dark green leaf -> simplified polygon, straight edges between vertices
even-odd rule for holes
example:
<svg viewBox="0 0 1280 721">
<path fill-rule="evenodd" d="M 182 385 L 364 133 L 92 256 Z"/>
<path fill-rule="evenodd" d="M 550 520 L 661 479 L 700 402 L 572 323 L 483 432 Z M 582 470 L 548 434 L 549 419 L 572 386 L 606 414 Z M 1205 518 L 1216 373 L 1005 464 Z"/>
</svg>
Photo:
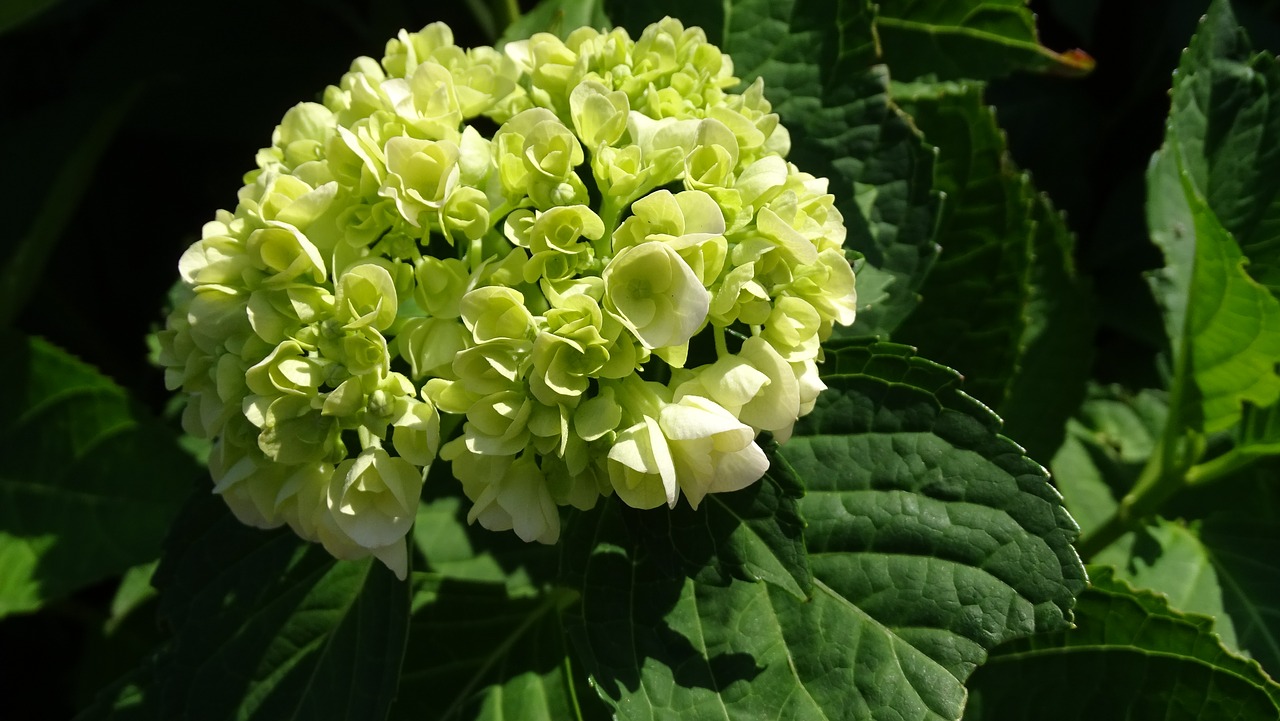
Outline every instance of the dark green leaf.
<svg viewBox="0 0 1280 721">
<path fill-rule="evenodd" d="M 614 707 L 616 719 L 700 719 L 805 718 L 852 719 L 883 718 L 950 719 L 958 717 L 965 696 L 962 684 L 936 662 L 816 580 L 810 600 L 802 601 L 775 585 L 734 580 L 720 586 L 666 573 L 628 533 L 617 503 L 610 503 L 602 513 L 584 518 L 570 547 L 583 553 L 565 560 L 583 579 L 581 617 L 573 628 L 576 645 L 602 697 Z"/>
<path fill-rule="evenodd" d="M 414 597 L 407 652 L 399 694 L 390 716 L 397 719 L 487 719 L 518 718 L 574 719 L 604 718 L 603 708 L 593 691 L 586 689 L 584 672 L 571 667 L 560 619 L 562 611 L 578 597 L 576 591 L 549 587 L 559 560 L 559 548 L 521 541 L 514 533 L 496 533 L 466 522 L 469 503 L 461 499 L 448 462 L 433 463 L 427 485 L 431 497 L 421 504 L 414 529 L 415 544 L 427 572 L 414 574 Z"/>
<path fill-rule="evenodd" d="M 957 388 L 955 372 L 920 358 L 905 356 L 900 347 L 878 343 L 839 350 L 840 365 L 823 378 L 828 385 L 813 412 L 797 426 L 797 436 L 778 450 L 807 486 L 801 505 L 813 574 L 891 628 L 902 629 L 954 670 L 981 661 L 983 648 L 1013 637 L 1066 626 L 1072 601 L 1084 584 L 1083 566 L 1071 545 L 1078 531 L 1043 469 L 998 432 L 999 418 Z M 958 603 L 978 602 L 988 612 L 953 616 Z"/>
<path fill-rule="evenodd" d="M 1077 274 L 1073 257 L 1075 246 L 1073 235 L 1067 230 L 1064 220 L 1042 193 L 1037 200 L 1034 215 L 1036 225 L 1031 258 L 1030 295 L 1026 309 L 1027 323 L 1020 340 L 1018 364 L 1004 402 L 995 409 L 1004 420 L 1004 432 L 1025 448 L 1028 456 L 1039 459 L 1051 459 L 1065 439 L 1067 421 L 1084 399 L 1093 360 L 1093 338 L 1096 328 L 1096 312 L 1086 279 Z"/>
<path fill-rule="evenodd" d="M 932 189 L 933 153 L 890 99 L 887 68 L 877 65 L 872 5 L 864 0 L 840 0 L 834 4 L 815 0 L 731 0 L 725 3 L 616 3 L 609 6 L 610 16 L 634 33 L 666 13 L 705 27 L 710 39 L 732 55 L 736 74 L 746 83 L 763 77 L 766 95 L 792 136 L 790 160 L 807 173 L 830 179 L 830 189 L 850 231 L 846 246 L 866 257 L 858 272 L 859 317 L 849 333 L 856 335 L 888 335 L 916 305 L 918 291 L 938 251 L 934 239 L 940 196 Z"/>
<path fill-rule="evenodd" d="M 564 38 L 575 29 L 586 26 L 602 29 L 610 27 L 609 19 L 604 12 L 604 0 L 542 0 L 535 8 L 524 14 L 502 32 L 499 44 L 529 37 L 538 32 L 548 32 Z"/>
<path fill-rule="evenodd" d="M 686 574 L 704 583 L 723 584 L 731 578 L 749 581 L 762 580 L 778 586 L 801 598 L 809 593 L 811 581 L 802 535 L 804 524 L 796 505 L 802 489 L 788 467 L 775 456 L 772 468 L 760 482 L 735 493 L 708 495 L 697 512 L 684 503 L 673 509 L 661 509 L 635 514 L 633 521 L 636 532 L 656 562 L 672 575 Z"/>
<path fill-rule="evenodd" d="M 965 702 L 964 680 L 995 643 L 1067 625 L 1073 595 L 1084 585 L 1083 569 L 1070 544 L 1076 530 L 1042 469 L 996 432 L 999 419 L 957 389 L 958 375 L 892 344 L 843 344 L 829 352 L 825 380 L 829 388 L 774 460 L 807 487 L 800 505 L 813 580 L 809 599 L 801 599 L 774 584 L 720 578 L 716 583 L 681 568 L 674 572 L 644 535 L 627 529 L 640 524 L 613 504 L 575 524 L 566 546 L 565 568 L 583 586 L 581 617 L 572 630 L 584 661 L 603 697 L 626 719 L 847 718 L 957 719 Z"/>
<path fill-rule="evenodd" d="M 432 574 L 415 574 L 414 610 L 410 628 L 409 648 L 401 675 L 401 689 L 391 719 L 521 719 L 553 721 L 603 718 L 603 709 L 592 691 L 580 698 L 567 652 L 567 640 L 559 622 L 561 611 L 577 600 L 577 592 L 561 589 L 510 595 L 504 584 L 449 579 Z"/>
<path fill-rule="evenodd" d="M 1091 567 L 1092 586 L 1081 595 L 1075 610 L 1076 629 L 1016 641 L 999 649 L 971 679 L 971 700 L 965 719 L 1035 718 L 1050 721 L 1103 721 L 1141 718 L 1216 721 L 1270 721 L 1280 715 L 1280 688 L 1253 662 L 1228 653 L 1214 633 L 1212 619 L 1171 611 L 1163 597 L 1134 589 L 1114 579 L 1106 567 Z"/>
<path fill-rule="evenodd" d="M 1040 45 L 1035 26 L 1035 16 L 1026 6 L 1026 0 L 880 0 L 877 27 L 885 59 L 898 79 L 905 80 L 931 76 L 941 79 L 990 79 L 1018 70 L 1054 71 L 1065 74 L 1085 74 L 1094 66 L 1092 58 L 1078 51 L 1058 53 Z"/>
<path fill-rule="evenodd" d="M 0 327 L 8 327 L 19 314 L 39 281 L 80 199 L 90 188 L 94 170 L 126 116 L 142 93 L 143 83 L 135 80 L 121 91 L 113 93 L 109 101 L 93 107 L 92 121 L 83 126 L 83 134 L 71 147 L 56 175 L 51 178 L 51 186 L 26 227 L 18 226 L 24 232 L 7 256 L 0 271 Z M 5 28 L 4 11 L 0 11 L 0 34 Z M 72 112 L 79 103 L 71 103 L 65 112 Z M 22 223 L 21 216 L 11 222 Z"/>
<path fill-rule="evenodd" d="M 9 0 L 0 6 L 0 34 L 4 33 L 19 27 L 59 4 L 63 0 Z"/>
<path fill-rule="evenodd" d="M 145 684 L 149 681 L 151 670 L 150 665 L 145 665 L 126 675 L 113 684 L 103 689 L 98 695 L 93 704 L 83 710 L 75 717 L 75 721 L 155 721 L 158 717 L 157 711 L 153 697 L 148 696 L 145 690 Z"/>
<path fill-rule="evenodd" d="M 396 692 L 408 627 L 410 587 L 371 559 L 359 562 L 337 561 L 319 546 L 302 542 L 288 530 L 266 532 L 244 526 L 232 516 L 220 498 L 202 494 L 186 507 L 155 579 L 161 594 L 161 617 L 175 634 L 170 646 L 158 657 L 146 695 L 153 696 L 161 718 L 271 720 L 384 719 Z"/>
<path fill-rule="evenodd" d="M 556 549 L 540 544 L 523 542 L 513 533 L 497 533 L 465 522 L 470 503 L 456 496 L 443 496 L 428 500 L 420 505 L 412 535 L 417 549 L 421 553 L 426 569 L 442 577 L 458 580 L 491 582 L 503 584 L 512 592 L 521 592 L 538 587 L 554 575 L 558 561 Z M 457 482 L 447 473 L 448 463 L 438 462 L 431 469 L 428 485 L 456 491 Z M 441 465 L 446 472 L 438 474 Z"/>
<path fill-rule="evenodd" d="M 1019 355 L 1031 293 L 1030 280 L 1036 196 L 1027 177 L 1013 166 L 1006 153 L 1004 136 L 995 122 L 994 112 L 984 104 L 979 84 L 895 85 L 894 95 L 925 135 L 925 139 L 939 148 L 934 185 L 946 195 L 937 238 L 943 252 L 920 292 L 924 300 L 894 334 L 894 339 L 919 347 L 922 354 L 957 369 L 966 376 L 966 391 L 994 408 L 1004 401 Z"/>
<path fill-rule="evenodd" d="M 1260 513 L 1240 514 L 1214 514 L 1201 524 L 1199 537 L 1209 554 L 1221 585 L 1225 618 L 1229 618 L 1234 631 L 1236 646 L 1258 660 L 1273 678 L 1280 677 L 1280 529 L 1275 520 L 1275 504 L 1271 505 L 1270 519 Z"/>
<path fill-rule="evenodd" d="M 0 401 L 0 450 L 5 460 L 0 469 L 0 615 L 31 610 L 93 582 L 157 558 L 168 526 L 201 471 L 177 445 L 172 434 L 131 400 L 122 388 L 62 351 L 42 341 L 10 333 L 2 337 L 5 350 L 0 356 L 0 372 L 11 386 Z"/>
</svg>

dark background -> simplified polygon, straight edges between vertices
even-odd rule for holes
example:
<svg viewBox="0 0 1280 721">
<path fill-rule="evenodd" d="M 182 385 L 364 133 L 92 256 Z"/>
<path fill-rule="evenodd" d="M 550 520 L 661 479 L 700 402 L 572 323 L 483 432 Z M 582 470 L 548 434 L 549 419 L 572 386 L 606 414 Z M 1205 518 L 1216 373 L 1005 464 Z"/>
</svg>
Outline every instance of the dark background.
<svg viewBox="0 0 1280 721">
<path fill-rule="evenodd" d="M 170 0 L 65 0 L 52 10 L 0 37 L 0 219 L 0 268 L 41 212 L 62 231 L 52 235 L 43 274 L 25 276 L 33 292 L 15 324 L 26 333 L 43 336 L 90 362 L 160 413 L 168 400 L 158 371 L 146 364 L 145 337 L 159 322 L 178 258 L 218 208 L 233 208 L 242 177 L 286 110 L 297 102 L 316 99 L 360 55 L 380 56 L 386 40 L 402 27 L 416 29 L 436 19 L 450 23 L 459 45 L 487 44 L 492 40 L 462 1 L 408 3 L 397 0 L 229 0 L 177 3 Z M 988 90 L 1016 160 L 1066 214 L 1078 238 L 1078 266 L 1092 281 L 1101 313 L 1096 374 L 1102 380 L 1147 385 L 1161 326 L 1136 270 L 1157 266 L 1160 257 L 1147 240 L 1143 217 L 1143 172 L 1163 133 L 1171 73 L 1208 0 L 1044 0 L 1030 3 L 1039 14 L 1042 41 L 1055 50 L 1082 48 L 1097 60 L 1096 72 L 1083 79 L 1015 75 Z M 98 630 L 114 587 L 104 584 L 36 614 L 0 622 L 0 715 L 15 719 L 66 719 L 90 700 L 95 690 L 122 672 L 119 658 L 146 653 L 160 634 L 145 614 L 107 639 Z M 1258 47 L 1280 49 L 1280 1 L 1235 0 L 1237 13 Z"/>
</svg>

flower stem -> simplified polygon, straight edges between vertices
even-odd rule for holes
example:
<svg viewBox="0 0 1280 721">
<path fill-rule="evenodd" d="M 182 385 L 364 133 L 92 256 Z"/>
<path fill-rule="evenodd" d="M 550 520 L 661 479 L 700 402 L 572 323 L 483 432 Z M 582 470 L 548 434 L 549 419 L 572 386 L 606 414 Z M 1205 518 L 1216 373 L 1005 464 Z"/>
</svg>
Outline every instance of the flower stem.
<svg viewBox="0 0 1280 721">
<path fill-rule="evenodd" d="M 1192 483 L 1194 469 L 1211 464 L 1191 465 L 1203 452 L 1204 441 L 1198 434 L 1189 432 L 1180 437 L 1172 433 L 1166 433 L 1161 439 L 1133 487 L 1105 522 L 1081 539 L 1076 546 L 1082 558 L 1087 562 L 1126 533 L 1136 529 L 1150 516 L 1155 514 L 1168 499 Z"/>
<path fill-rule="evenodd" d="M 727 347 L 727 343 L 725 335 L 725 328 L 713 325 L 715 346 L 717 354 L 717 359 L 725 358 L 730 355 Z"/>
<path fill-rule="evenodd" d="M 506 0 L 502 4 L 502 8 L 500 16 L 503 22 L 502 30 L 499 34 L 500 37 L 507 27 L 519 20 L 522 14 L 519 5 L 518 0 Z"/>
<path fill-rule="evenodd" d="M 1280 453 L 1280 449 L 1273 444 L 1263 446 L 1236 447 L 1223 454 L 1203 463 L 1195 465 L 1187 471 L 1186 480 L 1188 486 L 1203 486 L 1211 484 L 1230 476 L 1252 464 L 1259 459 Z"/>
</svg>

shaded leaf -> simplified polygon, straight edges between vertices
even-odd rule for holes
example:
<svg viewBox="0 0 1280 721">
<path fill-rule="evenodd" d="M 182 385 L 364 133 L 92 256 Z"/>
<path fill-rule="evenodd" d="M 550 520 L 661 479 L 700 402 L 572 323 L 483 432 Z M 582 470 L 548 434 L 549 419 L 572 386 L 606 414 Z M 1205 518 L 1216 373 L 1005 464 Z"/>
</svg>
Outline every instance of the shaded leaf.
<svg viewBox="0 0 1280 721">
<path fill-rule="evenodd" d="M 568 656 L 567 641 L 560 624 L 560 613 L 577 599 L 577 592 L 561 589 L 510 595 L 505 584 L 449 579 L 430 574 L 415 574 L 415 589 L 408 650 L 401 676 L 401 690 L 391 714 L 392 719 L 487 719 L 495 721 L 508 718 L 551 721 L 605 718 L 604 709 L 591 691 L 579 698 L 575 673 Z"/>
<path fill-rule="evenodd" d="M 63 0 L 9 0 L 0 7 L 0 34 L 10 31 L 23 25 L 60 4 Z"/>
<path fill-rule="evenodd" d="M 142 93 L 144 83 L 135 80 L 121 92 L 113 93 L 109 100 L 93 106 L 93 119 L 83 130 L 83 134 L 73 146 L 55 175 L 50 180 L 51 186 L 25 228 L 17 225 L 23 232 L 0 268 L 0 328 L 12 324 L 37 286 L 80 199 L 90 188 L 95 169 L 126 116 Z M 78 108 L 79 102 L 71 101 L 64 113 Z M 0 33 L 5 28 L 4 11 L 0 11 Z"/>
<path fill-rule="evenodd" d="M 110 616 L 107 623 L 107 631 L 111 630 L 127 619 L 134 611 L 156 597 L 156 591 L 151 581 L 158 564 L 158 560 L 128 569 L 123 575 L 110 605 Z"/>
<path fill-rule="evenodd" d="M 966 377 L 966 391 L 994 408 L 1004 401 L 1019 355 L 1031 293 L 1030 281 L 1036 197 L 1028 178 L 1011 164 L 993 111 L 985 105 L 979 84 L 937 84 L 895 85 L 894 95 L 925 135 L 925 140 L 939 148 L 934 185 L 946 195 L 936 239 L 943 250 L 921 292 L 923 301 L 895 333 L 893 339 L 917 346 L 922 354 L 960 371 Z"/>
<path fill-rule="evenodd" d="M 1200 527 L 1199 538 L 1207 550 L 1221 585 L 1224 616 L 1230 618 L 1237 647 L 1257 659 L 1273 678 L 1280 677 L 1280 528 L 1276 523 L 1274 510 L 1264 519 L 1261 514 L 1213 514 Z"/>
<path fill-rule="evenodd" d="M 0 372 L 11 386 L 0 402 L 0 452 L 6 460 L 0 470 L 0 615 L 31 610 L 86 585 L 158 557 L 167 529 L 201 471 L 177 445 L 171 433 L 129 398 L 125 390 L 76 359 L 41 340 L 10 333 L 3 336 L 5 352 L 0 355 Z"/>
<path fill-rule="evenodd" d="M 466 522 L 470 502 L 462 499 L 457 482 L 453 479 L 450 463 L 438 460 L 430 468 L 426 486 L 428 496 L 420 505 L 411 537 L 420 556 L 423 569 L 444 578 L 468 581 L 483 581 L 503 584 L 514 594 L 539 587 L 553 578 L 557 570 L 558 554 L 555 548 L 535 543 L 525 543 L 513 533 L 494 532 Z"/>
<path fill-rule="evenodd" d="M 75 721 L 153 721 L 158 718 L 157 711 L 153 697 L 148 696 L 144 689 L 152 670 L 149 664 L 134 670 L 101 691 L 93 703 L 84 709 L 75 717 Z"/>
<path fill-rule="evenodd" d="M 1087 280 L 1077 273 L 1073 256 L 1075 247 L 1074 236 L 1067 230 L 1064 218 L 1050 205 L 1046 196 L 1039 194 L 1033 216 L 1036 228 L 1033 240 L 1030 276 L 1030 293 L 1025 311 L 1027 322 L 1020 339 L 1017 366 L 1004 401 L 996 409 L 1004 421 L 1004 432 L 1025 448 L 1028 456 L 1039 459 L 1051 459 L 1065 439 L 1067 421 L 1084 400 L 1094 359 L 1093 342 L 1097 321 L 1094 303 Z"/>
<path fill-rule="evenodd" d="M 521 541 L 514 533 L 497 533 L 466 522 L 470 503 L 462 498 L 448 462 L 437 461 L 431 469 L 412 534 L 423 572 L 413 574 L 414 595 L 407 650 L 399 694 L 390 714 L 393 719 L 484 719 L 519 718 L 582 719 L 603 718 L 603 706 L 586 684 L 584 674 L 570 663 L 560 617 L 565 608 L 576 600 L 577 592 L 550 586 L 559 564 L 559 547 Z"/>
<path fill-rule="evenodd" d="M 1258 455 L 1271 455 L 1280 454 L 1280 405 L 1275 404 L 1262 408 L 1246 403 L 1237 433 L 1235 448 Z"/>
<path fill-rule="evenodd" d="M 971 680 L 971 700 L 965 719 L 1000 719 L 1034 717 L 1048 721 L 1086 719 L 1093 721 L 1140 718 L 1225 720 L 1275 719 L 1280 712 L 1280 688 L 1253 662 L 1228 653 L 1214 632 L 1212 619 L 1172 611 L 1163 597 L 1133 588 L 1113 578 L 1107 567 L 1090 567 L 1092 585 L 1080 597 L 1076 607 L 1076 629 L 1036 636 L 1000 647 Z"/>
<path fill-rule="evenodd" d="M 1163 593 L 1175 610 L 1215 617 L 1215 631 L 1229 649 L 1254 657 L 1273 676 L 1280 670 L 1280 555 L 1280 532 L 1270 511 L 1256 513 L 1216 512 L 1189 525 L 1159 519 L 1120 540 L 1097 557 L 1098 562 L 1111 564 L 1119 575 L 1138 587 Z"/>
<path fill-rule="evenodd" d="M 586 26 L 602 29 L 610 27 L 609 19 L 604 12 L 604 0 L 542 0 L 531 10 L 523 14 L 503 31 L 498 42 L 499 46 L 504 43 L 529 37 L 538 32 L 548 32 L 563 38 L 577 28 Z"/>
<path fill-rule="evenodd" d="M 1018 70 L 1050 71 L 1072 75 L 1085 74 L 1093 68 L 1094 60 L 1081 51 L 1055 52 L 1041 45 L 1035 27 L 1035 16 L 1026 6 L 1026 0 L 880 0 L 877 27 L 885 59 L 898 79 L 905 80 L 931 76 L 941 79 L 990 79 Z"/>
<path fill-rule="evenodd" d="M 802 536 L 804 525 L 796 503 L 803 489 L 790 469 L 774 455 L 772 468 L 761 481 L 737 492 L 708 495 L 697 512 L 684 503 L 673 509 L 661 508 L 632 515 L 632 526 L 654 560 L 672 575 L 686 574 L 704 583 L 724 584 L 731 578 L 749 581 L 766 581 L 802 598 L 808 594 L 812 582 Z"/>
<path fill-rule="evenodd" d="M 232 516 L 219 497 L 204 493 L 191 501 L 180 520 L 154 581 L 161 592 L 161 616 L 175 637 L 154 663 L 154 676 L 143 692 L 162 718 L 207 719 L 384 719 L 396 692 L 408 625 L 410 586 L 372 559 L 356 562 L 337 561 L 319 546 L 302 542 L 287 529 L 267 532 L 244 526 Z"/>
</svg>

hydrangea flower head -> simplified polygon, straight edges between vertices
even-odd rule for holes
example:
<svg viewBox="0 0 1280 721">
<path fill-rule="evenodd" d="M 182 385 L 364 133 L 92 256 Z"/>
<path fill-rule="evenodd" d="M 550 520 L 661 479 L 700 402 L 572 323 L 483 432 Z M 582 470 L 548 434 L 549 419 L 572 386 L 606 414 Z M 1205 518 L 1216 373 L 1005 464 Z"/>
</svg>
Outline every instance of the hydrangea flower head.
<svg viewBox="0 0 1280 721">
<path fill-rule="evenodd" d="M 612 493 L 637 509 L 701 503 L 707 494 L 737 490 L 758 481 L 769 465 L 756 437 L 764 430 L 783 442 L 823 388 L 817 369 L 823 339 L 855 317 L 855 278 L 842 248 L 846 230 L 825 182 L 786 162 L 790 141 L 757 81 L 738 94 L 731 61 L 695 29 L 668 17 L 633 39 L 623 30 L 578 29 L 563 40 L 544 33 L 502 48 L 458 48 L 448 27 L 438 23 L 391 40 L 381 61 L 361 57 L 319 103 L 301 103 L 286 114 L 231 211 L 221 211 L 180 259 L 181 292 L 160 339 L 168 386 L 186 391 L 185 430 L 215 442 L 210 464 L 215 489 L 243 522 L 263 528 L 284 525 L 343 559 L 374 556 L 404 577 L 407 539 L 428 466 L 443 458 L 472 502 L 468 520 L 547 544 L 559 538 L 559 506 L 586 509 Z"/>
</svg>

